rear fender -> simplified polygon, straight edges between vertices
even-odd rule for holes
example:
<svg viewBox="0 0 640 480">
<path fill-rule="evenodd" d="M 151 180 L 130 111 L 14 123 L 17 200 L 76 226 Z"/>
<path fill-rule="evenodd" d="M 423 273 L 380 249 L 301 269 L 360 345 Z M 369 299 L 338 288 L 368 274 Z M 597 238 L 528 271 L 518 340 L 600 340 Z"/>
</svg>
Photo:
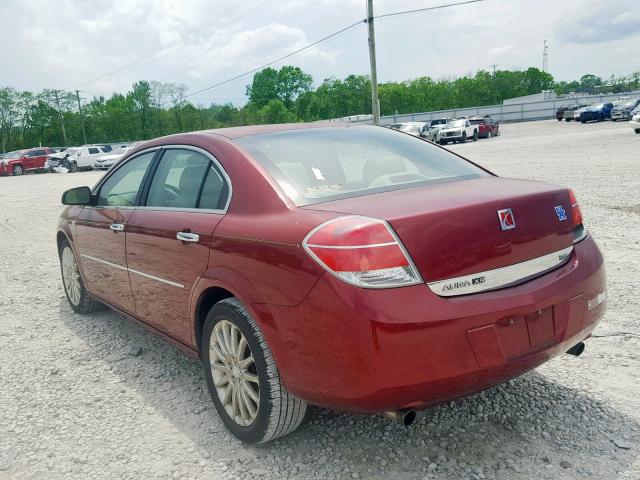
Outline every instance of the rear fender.
<svg viewBox="0 0 640 480">
<path fill-rule="evenodd" d="M 196 312 L 200 298 L 205 291 L 210 288 L 223 288 L 237 298 L 255 319 L 265 337 L 272 352 L 277 365 L 282 365 L 286 360 L 286 350 L 282 344 L 277 325 L 269 307 L 254 286 L 239 272 L 224 266 L 216 266 L 206 270 L 204 274 L 196 284 L 192 293 L 190 304 L 190 316 L 192 323 L 191 327 L 193 345 L 197 345 L 196 332 L 197 317 Z"/>
</svg>

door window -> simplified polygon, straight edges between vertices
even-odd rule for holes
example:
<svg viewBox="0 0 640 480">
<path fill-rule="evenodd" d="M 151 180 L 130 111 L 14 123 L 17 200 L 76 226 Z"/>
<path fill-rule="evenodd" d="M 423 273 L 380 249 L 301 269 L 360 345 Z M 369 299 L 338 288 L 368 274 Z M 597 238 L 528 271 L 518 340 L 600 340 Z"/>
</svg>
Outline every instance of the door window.
<svg viewBox="0 0 640 480">
<path fill-rule="evenodd" d="M 137 195 L 145 173 L 151 161 L 155 155 L 155 152 L 148 152 L 133 158 L 116 170 L 102 185 L 99 191 L 97 202 L 97 206 L 131 206 L 135 205 Z"/>
<path fill-rule="evenodd" d="M 97 148 L 92 147 L 90 148 L 89 149 L 89 154 L 97 154 L 99 153 L 99 149 Z"/>
<path fill-rule="evenodd" d="M 217 209 L 224 208 L 228 193 L 228 187 L 223 177 L 214 164 L 206 155 L 196 151 L 184 149 L 170 149 L 165 152 L 157 168 L 150 186 L 147 198 L 146 205 L 152 207 L 175 208 L 190 208 Z"/>
</svg>

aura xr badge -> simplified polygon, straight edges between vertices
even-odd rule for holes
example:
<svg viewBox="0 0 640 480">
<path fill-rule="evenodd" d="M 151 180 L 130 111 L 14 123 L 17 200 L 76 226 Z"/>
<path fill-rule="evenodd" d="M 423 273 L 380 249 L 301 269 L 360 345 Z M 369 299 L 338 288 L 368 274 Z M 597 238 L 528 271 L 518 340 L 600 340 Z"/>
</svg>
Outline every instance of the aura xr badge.
<svg viewBox="0 0 640 480">
<path fill-rule="evenodd" d="M 501 228 L 503 231 L 516 228 L 515 221 L 512 210 L 509 207 L 508 209 L 498 210 L 497 212 L 500 222 Z"/>
<path fill-rule="evenodd" d="M 555 211 L 559 219 L 559 221 L 563 221 L 567 219 L 566 213 L 565 209 L 562 206 L 558 205 L 560 206 L 555 206 Z"/>
</svg>

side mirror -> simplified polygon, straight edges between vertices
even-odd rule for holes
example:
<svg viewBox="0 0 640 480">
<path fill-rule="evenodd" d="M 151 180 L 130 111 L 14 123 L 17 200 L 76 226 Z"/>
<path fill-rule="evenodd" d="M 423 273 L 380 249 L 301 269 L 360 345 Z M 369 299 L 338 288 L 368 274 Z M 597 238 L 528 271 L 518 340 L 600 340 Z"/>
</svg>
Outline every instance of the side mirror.
<svg viewBox="0 0 640 480">
<path fill-rule="evenodd" d="M 83 186 L 70 189 L 64 192 L 62 196 L 62 205 L 86 205 L 90 204 L 91 200 L 91 192 L 90 188 L 86 186 Z"/>
</svg>

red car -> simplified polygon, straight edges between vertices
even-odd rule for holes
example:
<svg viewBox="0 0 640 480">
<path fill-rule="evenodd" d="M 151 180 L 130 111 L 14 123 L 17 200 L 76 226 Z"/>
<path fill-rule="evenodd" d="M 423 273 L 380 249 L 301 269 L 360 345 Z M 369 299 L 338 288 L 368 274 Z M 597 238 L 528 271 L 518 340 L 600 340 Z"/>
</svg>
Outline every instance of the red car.
<svg viewBox="0 0 640 480">
<path fill-rule="evenodd" d="M 476 392 L 527 372 L 562 352 L 579 353 L 605 310 L 606 289 L 603 256 L 583 225 L 580 208 L 571 190 L 538 182 L 500 178 L 460 156 L 420 139 L 381 127 L 298 124 L 232 128 L 161 137 L 135 148 L 93 187 L 79 187 L 65 192 L 57 239 L 65 291 L 72 309 L 83 314 L 105 305 L 137 321 L 200 360 L 215 407 L 230 431 L 245 442 L 264 442 L 289 433 L 300 425 L 308 403 L 365 414 L 384 412 L 408 425 L 416 417 L 416 410 Z"/>
<path fill-rule="evenodd" d="M 47 156 L 55 151 L 46 147 L 27 149 L 8 153 L 0 161 L 0 175 L 13 175 L 18 176 L 30 171 L 44 171 Z"/>
<path fill-rule="evenodd" d="M 469 118 L 469 123 L 477 125 L 479 130 L 478 135 L 479 138 L 489 138 L 499 135 L 499 123 L 493 121 L 493 120 L 489 115 L 484 117 L 475 117 Z"/>
</svg>

